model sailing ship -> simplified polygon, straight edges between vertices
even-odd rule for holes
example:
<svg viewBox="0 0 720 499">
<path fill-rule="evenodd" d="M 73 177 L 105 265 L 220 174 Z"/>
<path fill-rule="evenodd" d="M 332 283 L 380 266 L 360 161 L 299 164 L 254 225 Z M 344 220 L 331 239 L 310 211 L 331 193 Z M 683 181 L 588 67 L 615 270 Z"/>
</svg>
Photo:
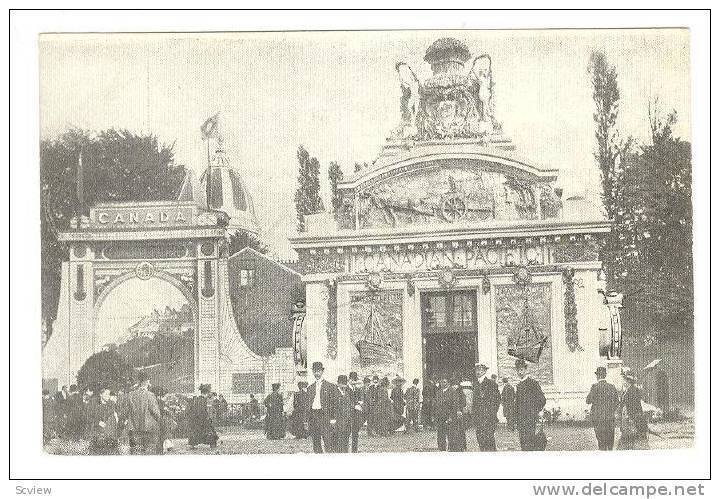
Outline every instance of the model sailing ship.
<svg viewBox="0 0 720 499">
<path fill-rule="evenodd" d="M 533 313 L 530 309 L 528 301 L 526 296 L 525 300 L 521 322 L 517 335 L 508 338 L 508 354 L 514 357 L 522 359 L 529 362 L 537 363 L 549 337 L 541 332 Z"/>
<path fill-rule="evenodd" d="M 354 344 L 359 353 L 361 362 L 366 365 L 374 365 L 383 363 L 394 362 L 396 358 L 395 348 L 391 341 L 387 340 L 381 327 L 373 306 L 371 306 L 369 316 L 365 326 L 365 335 Z"/>
</svg>

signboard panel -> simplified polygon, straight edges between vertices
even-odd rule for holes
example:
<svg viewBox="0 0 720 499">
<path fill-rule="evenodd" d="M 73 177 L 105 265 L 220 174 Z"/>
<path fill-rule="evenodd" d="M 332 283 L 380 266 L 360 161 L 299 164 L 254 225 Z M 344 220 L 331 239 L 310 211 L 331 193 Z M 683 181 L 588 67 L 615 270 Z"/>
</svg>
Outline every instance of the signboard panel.
<svg viewBox="0 0 720 499">
<path fill-rule="evenodd" d="M 540 265 L 549 263 L 548 248 L 545 244 L 532 246 L 498 247 L 487 246 L 465 248 L 413 250 L 395 252 L 361 253 L 350 255 L 350 273 L 391 272 L 396 273 L 437 270 L 445 268 L 476 269 L 504 266 L 521 265 Z"/>
<path fill-rule="evenodd" d="M 98 207 L 91 211 L 90 222 L 91 227 L 98 228 L 126 229 L 131 228 L 183 227 L 193 224 L 194 207 L 190 206 L 161 206 Z"/>
</svg>

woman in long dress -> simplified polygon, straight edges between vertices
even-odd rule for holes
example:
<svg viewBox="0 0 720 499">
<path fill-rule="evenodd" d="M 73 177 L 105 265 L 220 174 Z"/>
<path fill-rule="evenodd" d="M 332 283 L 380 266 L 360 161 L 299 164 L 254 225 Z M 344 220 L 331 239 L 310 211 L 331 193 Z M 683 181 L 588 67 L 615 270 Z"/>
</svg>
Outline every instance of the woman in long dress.
<svg viewBox="0 0 720 499">
<path fill-rule="evenodd" d="M 389 396 L 390 383 L 388 378 L 384 377 L 381 382 L 378 390 L 377 411 L 377 431 L 380 436 L 388 436 L 390 431 L 391 422 L 393 413 L 392 404 L 391 400 Z"/>
<path fill-rule="evenodd" d="M 285 424 L 285 419 L 283 407 L 283 399 L 282 395 L 279 391 L 280 383 L 272 383 L 272 392 L 265 398 L 264 403 L 266 408 L 265 431 L 266 435 L 269 440 L 278 440 L 284 438 L 286 433 Z"/>
<path fill-rule="evenodd" d="M 455 452 L 463 452 L 467 450 L 467 441 L 465 427 L 465 418 L 460 413 L 452 417 L 449 424 L 448 441 L 448 451 Z M 466 413 L 467 400 L 462 388 L 459 376 L 455 376 L 452 385 L 452 389 L 457 400 L 457 410 L 462 413 Z"/>
<path fill-rule="evenodd" d="M 218 436 L 209 418 L 208 411 L 208 398 L 212 392 L 209 384 L 202 384 L 200 387 L 200 395 L 193 398 L 188 407 L 188 445 L 193 448 L 199 444 L 205 444 L 213 448 L 217 446 Z"/>
<path fill-rule="evenodd" d="M 293 410 L 290 421 L 290 433 L 295 437 L 299 439 L 307 438 L 309 434 L 308 429 L 307 404 L 306 402 L 307 394 L 307 382 L 302 381 L 298 383 L 298 391 L 294 394 L 293 401 Z"/>
<path fill-rule="evenodd" d="M 622 450 L 633 449 L 646 449 L 648 445 L 648 426 L 646 418 L 642 408 L 642 393 L 640 389 L 637 385 L 637 380 L 632 371 L 627 370 L 623 370 L 622 374 L 623 382 L 623 390 L 618 410 L 620 413 L 620 428 L 621 432 L 617 448 Z"/>
</svg>

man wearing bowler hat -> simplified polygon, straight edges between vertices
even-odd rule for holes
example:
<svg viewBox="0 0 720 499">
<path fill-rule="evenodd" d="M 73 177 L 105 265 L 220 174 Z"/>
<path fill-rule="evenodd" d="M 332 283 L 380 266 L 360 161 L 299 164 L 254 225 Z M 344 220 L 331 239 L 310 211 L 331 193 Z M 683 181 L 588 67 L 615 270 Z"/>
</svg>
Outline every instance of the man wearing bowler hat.
<svg viewBox="0 0 720 499">
<path fill-rule="evenodd" d="M 356 453 L 358 449 L 359 431 L 364 423 L 364 417 L 363 406 L 364 400 L 363 383 L 359 380 L 358 373 L 353 371 L 349 373 L 349 383 L 353 396 L 354 401 L 353 414 L 351 429 L 351 452 Z M 369 378 L 367 382 L 369 384 Z"/>
<path fill-rule="evenodd" d="M 528 451 L 533 451 L 544 450 L 545 441 L 541 442 L 539 437 L 543 435 L 537 432 L 537 425 L 539 413 L 544 407 L 546 403 L 546 399 L 539 383 L 528 375 L 528 366 L 524 359 L 517 359 L 515 363 L 517 374 L 520 379 L 519 383 L 517 384 L 515 409 L 518 432 L 521 450 Z"/>
<path fill-rule="evenodd" d="M 307 393 L 307 399 L 309 419 L 309 427 L 313 442 L 313 449 L 314 453 L 333 452 L 331 428 L 336 424 L 338 411 L 338 388 L 333 384 L 323 379 L 324 367 L 322 363 L 317 361 L 312 363 L 312 369 L 315 380 L 309 387 Z"/>
<path fill-rule="evenodd" d="M 480 451 L 496 451 L 495 433 L 498 420 L 497 415 L 500 403 L 500 393 L 496 382 L 487 377 L 488 368 L 485 364 L 479 363 L 475 365 L 476 377 L 473 383 L 472 416 L 476 429 L 476 435 Z"/>
<path fill-rule="evenodd" d="M 586 404 L 591 404 L 590 419 L 593 424 L 598 444 L 599 450 L 612 450 L 614 445 L 615 425 L 615 412 L 617 408 L 619 399 L 617 389 L 611 384 L 606 381 L 607 369 L 601 366 L 596 369 L 595 374 L 597 378 L 597 383 L 593 384 L 589 393 L 586 399 Z"/>
<path fill-rule="evenodd" d="M 333 448 L 334 452 L 341 453 L 347 453 L 350 447 L 355 403 L 355 396 L 352 389 L 348 384 L 348 377 L 345 375 L 339 375 L 337 379 L 338 397 L 338 407 L 337 420 L 331 429 L 334 443 Z"/>
</svg>

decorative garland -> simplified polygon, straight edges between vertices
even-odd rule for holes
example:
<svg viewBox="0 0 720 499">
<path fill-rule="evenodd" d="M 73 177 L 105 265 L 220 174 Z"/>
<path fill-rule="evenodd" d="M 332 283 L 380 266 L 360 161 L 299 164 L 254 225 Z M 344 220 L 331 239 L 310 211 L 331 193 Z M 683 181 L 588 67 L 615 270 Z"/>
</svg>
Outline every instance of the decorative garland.
<svg viewBox="0 0 720 499">
<path fill-rule="evenodd" d="M 326 321 L 326 335 L 327 339 L 326 356 L 330 359 L 336 359 L 337 357 L 338 344 L 337 333 L 337 286 L 336 282 L 331 281 L 326 284 L 328 292 L 327 314 Z"/>
<path fill-rule="evenodd" d="M 574 288 L 574 269 L 567 267 L 562 270 L 562 278 L 565 286 L 564 299 L 565 331 L 565 339 L 570 351 L 584 351 L 579 343 L 578 325 L 577 316 L 577 307 Z"/>
</svg>

